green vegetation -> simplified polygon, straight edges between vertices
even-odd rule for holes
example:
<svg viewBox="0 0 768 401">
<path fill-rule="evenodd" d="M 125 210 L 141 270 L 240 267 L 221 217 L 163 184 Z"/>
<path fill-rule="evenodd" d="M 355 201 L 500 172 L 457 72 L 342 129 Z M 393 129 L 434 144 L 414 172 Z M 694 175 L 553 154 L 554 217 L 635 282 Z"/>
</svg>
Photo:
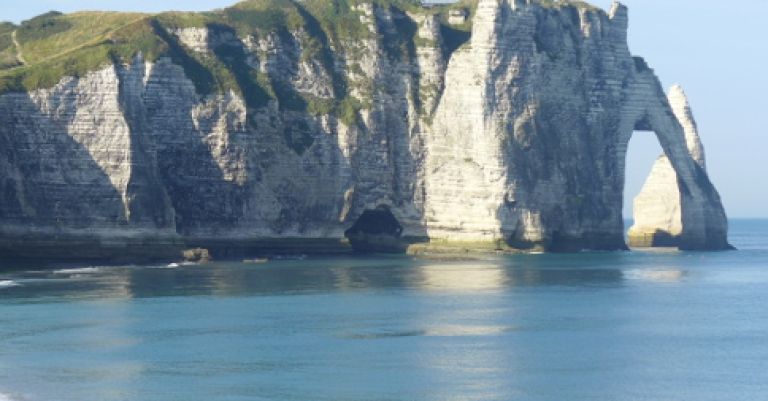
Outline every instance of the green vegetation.
<svg viewBox="0 0 768 401">
<path fill-rule="evenodd" d="M 13 31 L 17 29 L 17 26 L 10 22 L 0 22 L 0 35 L 13 32 Z"/>
<path fill-rule="evenodd" d="M 17 38 L 21 45 L 24 56 L 29 64 L 35 64 L 85 47 L 96 46 L 108 40 L 111 34 L 147 16 L 143 14 L 95 12 L 85 12 L 65 15 L 55 12 L 51 12 L 22 23 L 18 31 Z"/>
<path fill-rule="evenodd" d="M 7 32 L 5 33 L 0 33 L 0 70 L 6 69 L 12 67 L 18 66 L 18 61 L 16 55 L 16 50 L 12 40 L 12 32 Z"/>
<path fill-rule="evenodd" d="M 52 11 L 23 22 L 18 33 L 19 40 L 24 41 L 31 41 L 44 39 L 55 34 L 64 32 L 72 28 L 72 24 L 68 22 L 65 18 L 60 18 L 63 14 L 56 11 Z"/>
<path fill-rule="evenodd" d="M 109 54 L 108 49 L 103 46 L 82 48 L 72 52 L 71 57 L 64 60 L 60 60 L 56 63 L 43 63 L 32 66 L 12 70 L 0 76 L 0 93 L 12 91 L 25 91 L 31 88 L 42 88 L 51 87 L 60 81 L 63 76 L 71 76 L 78 77 L 85 71 L 90 71 L 96 69 L 104 64 L 103 60 L 108 58 Z"/>
<path fill-rule="evenodd" d="M 357 123 L 359 116 L 359 112 L 362 108 L 362 103 L 358 100 L 351 96 L 348 96 L 343 99 L 339 105 L 338 110 L 338 114 L 341 121 L 346 125 L 351 126 Z"/>
<path fill-rule="evenodd" d="M 19 64 L 16 55 L 16 50 L 12 38 L 12 34 L 17 28 L 17 26 L 9 22 L 0 22 L 0 70 L 1 70 L 17 66 Z"/>
<path fill-rule="evenodd" d="M 204 28 L 210 23 L 215 20 L 215 16 L 211 13 L 183 12 L 167 12 L 155 16 L 161 25 L 170 29 L 195 28 Z"/>
<path fill-rule="evenodd" d="M 335 99 L 320 98 L 309 95 L 305 95 L 305 100 L 307 104 L 306 111 L 315 116 L 319 116 L 326 115 L 336 112 L 336 103 Z"/>
<path fill-rule="evenodd" d="M 8 65 L 15 64 L 15 51 L 9 35 L 16 28 L 23 53 L 29 65 L 15 71 L 0 71 L 0 92 L 11 89 L 28 90 L 51 85 L 65 75 L 80 76 L 92 69 L 113 61 L 128 62 L 140 51 L 148 61 L 161 56 L 169 56 L 184 67 L 203 95 L 218 90 L 229 90 L 250 82 L 262 87 L 260 96 L 273 94 L 279 98 L 283 91 L 263 87 L 269 80 L 262 77 L 246 77 L 235 71 L 244 63 L 243 57 L 227 49 L 216 55 L 219 60 L 207 60 L 198 55 L 192 55 L 165 32 L 169 29 L 216 26 L 232 30 L 239 37 L 253 36 L 257 38 L 273 33 L 283 34 L 302 29 L 308 34 L 303 44 L 303 60 L 318 59 L 331 73 L 336 71 L 332 48 L 340 48 L 343 41 L 371 38 L 372 33 L 360 20 L 361 12 L 355 8 L 364 1 L 358 0 L 248 0 L 223 10 L 204 13 L 171 12 L 153 16 L 144 14 L 99 12 L 83 12 L 66 15 L 53 11 L 25 21 L 18 27 L 8 23 L 0 24 L 0 55 Z M 387 50 L 394 58 L 413 57 L 414 32 L 416 28 L 408 18 L 397 18 L 397 30 Z M 414 12 L 430 12 L 416 0 L 374 0 L 379 7 L 387 7 Z M 338 75 L 334 77 L 334 88 L 338 94 L 346 91 L 344 78 Z M 253 104 L 263 104 L 263 99 L 253 99 Z M 305 107 L 299 102 L 293 102 L 295 107 Z"/>
<path fill-rule="evenodd" d="M 443 41 L 443 55 L 445 59 L 449 59 L 453 53 L 470 40 L 472 27 L 472 21 L 476 12 L 478 0 L 463 0 L 437 7 L 435 7 L 441 21 L 440 30 Z M 468 16 L 465 22 L 457 25 L 449 23 L 448 18 L 452 10 L 462 10 L 467 12 Z"/>
<path fill-rule="evenodd" d="M 236 87 L 231 76 L 227 74 L 225 70 L 217 65 L 211 65 L 207 66 L 185 49 L 183 45 L 173 35 L 169 34 L 163 26 L 155 18 L 149 22 L 154 34 L 162 40 L 164 50 L 160 55 L 170 57 L 173 62 L 183 68 L 186 76 L 194 83 L 197 93 L 205 95 L 216 93 L 218 87 L 223 90 L 232 89 Z M 155 59 L 150 55 L 149 60 Z M 220 72 L 215 75 L 212 71 Z"/>
<path fill-rule="evenodd" d="M 435 7 L 443 23 L 447 25 L 448 23 L 448 17 L 451 10 L 463 10 L 468 13 L 468 17 L 464 23 L 459 25 L 452 25 L 453 28 L 465 31 L 471 31 L 472 24 L 472 20 L 477 10 L 478 0 L 460 0 L 455 2 Z"/>
<path fill-rule="evenodd" d="M 259 33 L 263 34 L 281 31 L 292 31 L 304 25 L 304 21 L 300 14 L 297 3 L 290 0 L 249 0 L 237 4 L 224 10 L 222 16 L 224 21 L 234 28 L 240 36 L 243 36 L 255 33 Z"/>
<path fill-rule="evenodd" d="M 304 31 L 302 42 L 302 60 L 318 60 L 331 73 L 336 97 L 343 98 L 349 84 L 336 67 L 336 53 L 342 49 L 351 57 L 360 50 L 348 47 L 348 43 L 372 38 L 373 34 L 363 20 L 363 3 L 391 10 L 395 29 L 386 31 L 382 42 L 389 57 L 395 60 L 412 60 L 418 47 L 435 45 L 432 41 L 418 37 L 416 24 L 406 14 L 439 15 L 446 58 L 469 41 L 477 0 L 461 0 L 455 3 L 422 7 L 420 0 L 246 0 L 226 9 L 202 13 L 172 12 L 155 15 L 131 13 L 85 12 L 64 15 L 53 11 L 25 21 L 19 26 L 9 23 L 0 23 L 0 91 L 33 89 L 52 85 L 65 75 L 82 76 L 85 72 L 110 62 L 128 62 L 140 51 L 148 61 L 167 55 L 183 66 L 202 95 L 231 89 L 246 93 L 251 106 L 262 105 L 271 98 L 280 99 L 288 109 L 309 110 L 318 114 L 329 109 L 328 105 L 286 90 L 269 78 L 254 72 L 242 73 L 246 57 L 233 49 L 222 49 L 214 57 L 192 54 L 165 32 L 169 29 L 216 26 L 233 30 L 237 37 L 251 36 L 257 38 L 275 33 L 282 35 L 297 31 Z M 570 6 L 595 8 L 584 2 L 575 0 L 537 0 L 542 7 L 559 8 Z M 17 37 L 28 66 L 10 69 L 18 65 L 10 34 L 18 29 Z M 469 13 L 466 23 L 454 25 L 448 23 L 449 12 L 461 8 Z M 332 109 L 338 112 L 342 109 L 339 101 Z"/>
<path fill-rule="evenodd" d="M 154 56 L 160 55 L 159 42 L 146 23 L 146 19 L 127 24 L 104 34 L 107 24 L 98 24 L 88 20 L 100 19 L 92 17 L 87 19 L 82 18 L 82 14 L 67 16 L 49 13 L 46 18 L 68 18 L 68 23 L 79 20 L 89 27 L 94 28 L 101 34 L 87 35 L 85 26 L 72 26 L 74 31 L 70 38 L 65 31 L 44 35 L 36 33 L 23 35 L 19 29 L 18 38 L 29 65 L 11 70 L 0 71 L 0 93 L 11 91 L 25 91 L 53 86 L 65 76 L 79 77 L 112 61 L 124 62 L 131 59 L 139 50 Z M 22 38 L 38 37 L 39 39 L 25 43 Z M 52 23 L 44 25 L 60 27 L 63 23 Z M 81 38 L 81 43 L 77 45 L 76 38 Z M 36 24 L 42 22 L 36 18 Z M 56 44 L 62 46 L 57 49 Z"/>
<path fill-rule="evenodd" d="M 201 13 L 171 12 L 154 15 L 135 13 L 87 12 L 64 14 L 52 11 L 19 24 L 0 23 L 0 93 L 52 87 L 65 76 L 80 77 L 108 64 L 130 64 L 139 53 L 148 62 L 165 56 L 182 67 L 201 96 L 231 91 L 242 94 L 249 109 L 261 108 L 276 99 L 282 110 L 299 111 L 317 115 L 333 114 L 346 125 L 359 124 L 359 110 L 371 107 L 374 94 L 373 81 L 365 77 L 359 63 L 349 67 L 356 76 L 355 82 L 350 82 L 349 75 L 341 67 L 348 60 L 363 56 L 362 40 L 376 39 L 365 19 L 365 3 L 390 10 L 393 24 L 382 31 L 380 39 L 388 59 L 410 62 L 415 59 L 417 47 L 434 46 L 434 41 L 417 37 L 418 27 L 411 15 L 439 15 L 444 39 L 444 52 L 448 56 L 469 40 L 472 16 L 478 0 L 462 0 L 454 4 L 423 7 L 419 0 L 247 0 L 226 9 Z M 331 98 L 321 98 L 297 91 L 294 86 L 279 75 L 253 68 L 252 62 L 265 57 L 261 50 L 248 50 L 242 41 L 246 38 L 258 40 L 274 34 L 287 42 L 297 39 L 302 50 L 300 61 L 319 63 L 330 76 L 333 92 Z M 199 53 L 185 47 L 171 31 L 184 28 L 207 28 L 212 36 L 232 38 L 213 47 L 211 53 Z M 311 144 L 312 137 L 300 130 L 286 134 L 286 139 L 299 154 Z M 448 22 L 448 13 L 458 7 L 471 13 L 468 23 L 451 26 Z M 19 66 L 11 35 L 15 30 L 26 65 Z M 353 85 L 361 99 L 350 96 Z M 412 96 L 418 102 L 418 92 Z"/>
<path fill-rule="evenodd" d="M 355 10 L 355 6 L 362 2 L 351 0 L 306 0 L 300 4 L 304 10 L 313 17 L 317 26 L 313 27 L 314 30 L 321 29 L 329 39 L 337 43 L 346 40 L 357 40 L 370 39 L 373 35 L 365 24 L 362 23 L 360 19 L 362 13 Z"/>
</svg>

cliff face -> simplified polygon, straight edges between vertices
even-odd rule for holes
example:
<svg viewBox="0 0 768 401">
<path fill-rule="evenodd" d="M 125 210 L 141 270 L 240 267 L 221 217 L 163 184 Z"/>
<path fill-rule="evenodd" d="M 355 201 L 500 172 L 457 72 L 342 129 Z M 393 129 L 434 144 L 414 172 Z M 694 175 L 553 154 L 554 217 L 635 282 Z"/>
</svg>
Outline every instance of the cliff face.
<svg viewBox="0 0 768 401">
<path fill-rule="evenodd" d="M 639 247 L 670 246 L 679 246 L 684 227 L 682 218 L 681 199 L 677 175 L 668 157 L 662 154 L 656 161 L 640 193 L 634 200 L 634 224 L 628 232 L 629 245 Z M 667 96 L 675 116 L 683 128 L 688 151 L 695 162 L 702 170 L 706 171 L 706 162 L 704 148 L 699 135 L 697 126 L 686 94 L 679 85 L 674 85 Z"/>
<path fill-rule="evenodd" d="M 65 243 L 74 258 L 121 254 L 165 254 L 185 244 L 211 247 L 282 248 L 334 250 L 344 246 L 345 233 L 359 247 L 457 246 L 467 248 L 568 250 L 625 248 L 622 215 L 625 152 L 633 129 L 655 130 L 677 176 L 680 190 L 680 247 L 690 249 L 722 249 L 727 247 L 727 225 L 720 199 L 702 167 L 689 153 L 684 132 L 654 74 L 641 59 L 632 57 L 626 44 L 627 8 L 616 3 L 610 13 L 584 5 L 545 6 L 520 0 L 482 0 L 465 5 L 471 20 L 455 26 L 434 10 L 381 2 L 356 2 L 346 10 L 360 29 L 356 35 L 342 36 L 297 3 L 289 3 L 307 23 L 249 34 L 220 22 L 188 27 L 164 25 L 162 18 L 146 17 L 154 36 L 168 51 L 154 55 L 139 47 L 126 59 L 115 58 L 85 72 L 60 78 L 54 86 L 7 90 L 0 99 L 0 253 L 33 257 L 42 249 L 55 252 Z M 220 66 L 236 85 L 205 88 L 221 81 L 212 66 Z M 31 66 L 0 74 L 0 80 L 18 79 Z"/>
</svg>

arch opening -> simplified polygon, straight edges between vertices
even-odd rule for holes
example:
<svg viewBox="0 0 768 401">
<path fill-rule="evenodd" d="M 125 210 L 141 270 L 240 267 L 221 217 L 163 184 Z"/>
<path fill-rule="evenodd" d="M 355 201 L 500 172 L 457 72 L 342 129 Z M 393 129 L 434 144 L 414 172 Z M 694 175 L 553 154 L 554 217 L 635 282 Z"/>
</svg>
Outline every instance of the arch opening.
<svg viewBox="0 0 768 401">
<path fill-rule="evenodd" d="M 366 253 L 405 253 L 407 246 L 402 239 L 403 227 L 388 207 L 384 206 L 380 206 L 374 209 L 366 209 L 355 222 L 352 227 L 345 231 L 345 237 L 349 240 L 351 245 L 355 252 Z"/>
<path fill-rule="evenodd" d="M 678 247 L 682 231 L 680 190 L 676 174 L 669 160 L 665 155 L 655 132 L 642 124 L 638 124 L 630 140 L 626 157 L 623 216 L 625 224 L 626 241 L 631 248 Z"/>
</svg>

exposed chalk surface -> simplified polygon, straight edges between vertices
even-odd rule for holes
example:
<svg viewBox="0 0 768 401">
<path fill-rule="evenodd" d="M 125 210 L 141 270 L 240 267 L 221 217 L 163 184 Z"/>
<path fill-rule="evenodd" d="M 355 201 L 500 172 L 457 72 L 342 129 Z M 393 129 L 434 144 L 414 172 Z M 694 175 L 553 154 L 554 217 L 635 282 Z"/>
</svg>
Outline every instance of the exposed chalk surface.
<svg viewBox="0 0 768 401">
<path fill-rule="evenodd" d="M 38 248 L 57 256 L 50 238 L 71 241 L 72 257 L 99 247 L 111 254 L 135 248 L 152 255 L 182 240 L 196 247 L 238 241 L 268 240 L 269 246 L 331 248 L 339 245 L 345 233 L 366 210 L 387 209 L 402 227 L 401 237 L 494 250 L 507 247 L 535 250 L 624 249 L 622 193 L 626 147 L 634 129 L 655 130 L 668 153 L 667 184 L 671 168 L 688 190 L 679 201 L 672 200 L 675 190 L 662 189 L 681 212 L 665 207 L 647 227 L 664 227 L 679 234 L 683 248 L 721 249 L 727 246 L 727 221 L 718 195 L 702 168 L 704 157 L 687 101 L 676 90 L 667 99 L 654 73 L 642 59 L 633 57 L 627 46 L 627 8 L 617 3 L 609 12 L 578 4 L 552 8 L 520 1 L 480 0 L 466 42 L 446 37 L 439 18 L 366 3 L 353 9 L 370 34 L 344 38 L 321 51 L 304 51 L 314 34 L 301 28 L 282 34 L 236 36 L 234 31 L 209 28 L 168 29 L 192 56 L 206 58 L 225 52 L 243 54 L 241 68 L 254 70 L 282 92 L 262 104 L 252 99 L 253 87 L 200 96 L 191 77 L 168 57 L 150 62 L 138 54 L 130 65 L 109 65 L 44 89 L 0 96 L 0 248 L 36 256 Z M 403 23 L 413 27 L 413 42 L 401 43 Z M 341 112 L 327 111 L 334 100 L 345 99 Z M 311 100 L 304 108 L 290 94 Z M 456 49 L 445 51 L 449 38 Z"/>
</svg>

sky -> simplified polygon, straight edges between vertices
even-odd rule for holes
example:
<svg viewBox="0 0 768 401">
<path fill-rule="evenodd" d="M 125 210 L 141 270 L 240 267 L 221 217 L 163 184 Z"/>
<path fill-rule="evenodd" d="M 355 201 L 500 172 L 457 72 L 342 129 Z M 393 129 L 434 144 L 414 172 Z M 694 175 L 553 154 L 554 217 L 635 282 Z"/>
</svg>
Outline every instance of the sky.
<svg viewBox="0 0 768 401">
<path fill-rule="evenodd" d="M 729 217 L 768 217 L 768 162 L 768 133 L 759 116 L 768 116 L 765 97 L 768 92 L 768 41 L 764 32 L 764 16 L 768 14 L 768 0 L 741 0 L 737 2 L 689 0 L 624 0 L 630 11 L 629 45 L 633 54 L 644 57 L 660 78 L 666 88 L 676 83 L 682 85 L 688 95 L 706 152 L 710 177 L 720 193 Z M 144 0 L 28 0 L 18 3 L 4 0 L 0 8 L 0 20 L 20 21 L 51 10 L 66 12 L 81 10 L 162 11 L 171 8 L 186 10 L 208 10 L 233 4 L 236 0 L 184 0 L 183 6 L 169 6 L 167 2 Z M 637 132 L 631 141 L 628 153 L 624 214 L 631 216 L 631 200 L 638 192 L 661 148 L 652 133 Z M 591 0 L 593 4 L 609 10 L 612 0 Z"/>
</svg>

